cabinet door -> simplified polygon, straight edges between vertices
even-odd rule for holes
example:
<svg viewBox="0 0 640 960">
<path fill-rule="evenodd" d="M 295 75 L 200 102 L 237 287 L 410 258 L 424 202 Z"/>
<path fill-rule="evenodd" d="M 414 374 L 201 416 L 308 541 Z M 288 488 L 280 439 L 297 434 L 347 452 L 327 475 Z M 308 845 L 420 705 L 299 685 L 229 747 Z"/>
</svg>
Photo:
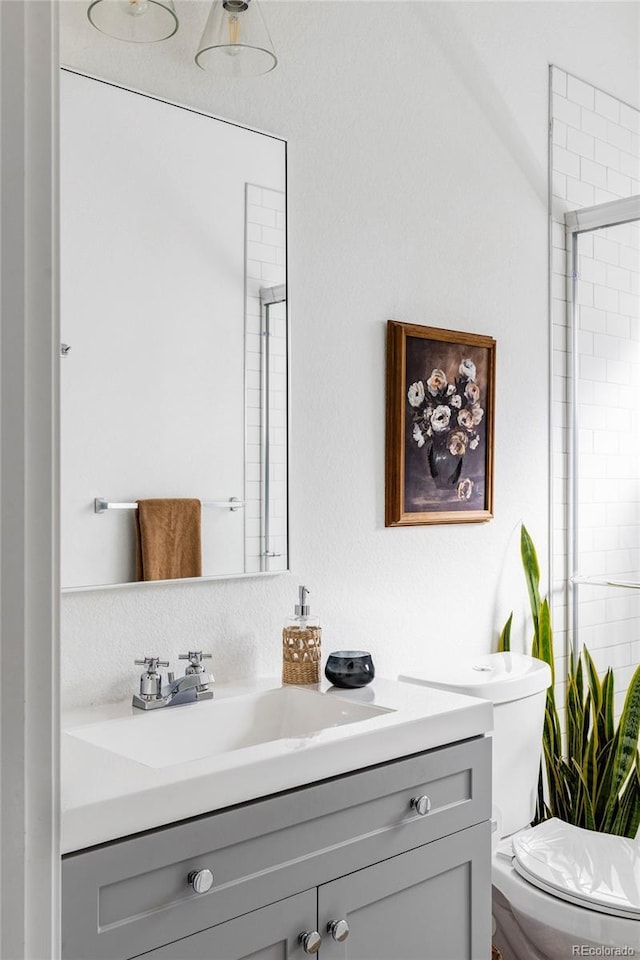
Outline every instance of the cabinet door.
<svg viewBox="0 0 640 960">
<path fill-rule="evenodd" d="M 387 860 L 320 887 L 318 901 L 319 931 L 323 938 L 319 957 L 323 960 L 486 960 L 490 955 L 491 878 L 490 873 L 490 828 L 488 823 L 483 823 Z M 345 919 L 350 927 L 345 941 L 336 942 L 327 931 L 328 923 Z"/>
<path fill-rule="evenodd" d="M 283 900 L 141 955 L 141 960 L 250 960 L 296 960 L 305 955 L 297 940 L 300 933 L 316 930 L 317 908 L 317 895 L 314 889 Z"/>
</svg>

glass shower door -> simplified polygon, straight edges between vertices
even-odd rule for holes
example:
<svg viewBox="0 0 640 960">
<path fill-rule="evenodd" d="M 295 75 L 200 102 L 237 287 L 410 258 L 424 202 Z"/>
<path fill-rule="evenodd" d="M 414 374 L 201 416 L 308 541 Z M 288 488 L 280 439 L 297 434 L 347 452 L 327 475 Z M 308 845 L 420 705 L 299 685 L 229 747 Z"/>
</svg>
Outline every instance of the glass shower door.
<svg viewBox="0 0 640 960">
<path fill-rule="evenodd" d="M 566 215 L 570 293 L 569 446 L 568 521 L 567 538 L 571 592 L 570 623 L 574 654 L 586 644 L 600 672 L 611 666 L 614 672 L 617 708 L 640 657 L 640 405 L 640 198 L 635 197 Z"/>
</svg>

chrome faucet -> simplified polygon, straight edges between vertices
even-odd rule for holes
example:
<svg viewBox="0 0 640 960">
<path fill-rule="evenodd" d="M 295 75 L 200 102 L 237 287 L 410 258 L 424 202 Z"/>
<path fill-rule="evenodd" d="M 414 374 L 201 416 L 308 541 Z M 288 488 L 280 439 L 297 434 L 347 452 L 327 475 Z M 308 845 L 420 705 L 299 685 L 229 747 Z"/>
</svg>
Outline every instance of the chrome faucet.
<svg viewBox="0 0 640 960">
<path fill-rule="evenodd" d="M 205 671 L 202 660 L 211 658 L 211 654 L 204 654 L 200 651 L 189 651 L 189 654 L 181 654 L 178 659 L 190 660 L 184 675 L 176 679 L 173 672 L 168 673 L 168 683 L 163 686 L 158 667 L 169 666 L 168 661 L 162 661 L 155 657 L 147 657 L 133 662 L 146 668 L 140 679 L 140 693 L 133 695 L 132 703 L 134 707 L 147 710 L 201 700 L 212 699 L 214 677 Z"/>
</svg>

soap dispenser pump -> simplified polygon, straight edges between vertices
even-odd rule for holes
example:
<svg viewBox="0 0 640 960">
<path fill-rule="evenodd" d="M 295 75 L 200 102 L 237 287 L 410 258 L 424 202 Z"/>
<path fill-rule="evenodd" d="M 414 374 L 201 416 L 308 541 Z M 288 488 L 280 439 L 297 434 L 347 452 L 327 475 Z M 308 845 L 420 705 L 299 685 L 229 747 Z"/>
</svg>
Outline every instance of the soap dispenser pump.
<svg viewBox="0 0 640 960">
<path fill-rule="evenodd" d="M 283 664 L 282 679 L 283 683 L 296 684 L 318 683 L 320 679 L 321 637 L 321 629 L 318 618 L 311 615 L 307 598 L 310 591 L 303 584 L 299 588 L 299 601 L 295 606 L 294 616 L 287 617 L 283 631 Z"/>
</svg>

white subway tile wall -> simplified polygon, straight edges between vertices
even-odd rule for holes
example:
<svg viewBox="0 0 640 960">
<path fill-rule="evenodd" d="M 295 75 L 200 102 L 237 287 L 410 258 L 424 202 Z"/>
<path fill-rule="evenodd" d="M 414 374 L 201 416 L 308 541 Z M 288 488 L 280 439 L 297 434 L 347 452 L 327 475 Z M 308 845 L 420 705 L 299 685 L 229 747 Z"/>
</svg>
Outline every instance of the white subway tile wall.
<svg viewBox="0 0 640 960">
<path fill-rule="evenodd" d="M 582 575 L 623 577 L 637 580 L 640 576 L 640 419 L 636 396 L 640 373 L 640 321 L 639 310 L 640 224 L 634 223 L 580 235 L 578 251 L 578 306 L 579 540 L 579 564 Z M 566 257 L 564 218 L 565 212 L 640 193 L 640 111 L 553 66 L 551 72 L 552 350 L 552 607 L 560 678 L 566 669 L 568 544 L 567 527 L 568 384 L 569 378 Z M 580 641 L 587 645 L 599 670 L 614 669 L 617 709 L 619 713 L 628 681 L 640 659 L 640 592 L 622 588 L 583 585 L 579 588 L 578 627 Z"/>
<path fill-rule="evenodd" d="M 269 531 L 268 551 L 272 556 L 265 557 L 265 515 L 263 511 L 265 466 L 262 444 L 262 410 L 261 397 L 264 327 L 265 318 L 260 296 L 260 289 L 286 283 L 286 234 L 284 193 L 252 184 L 246 184 L 246 270 L 245 310 L 246 336 L 246 458 L 245 496 L 246 500 L 245 561 L 246 572 L 287 570 L 287 361 L 287 322 L 286 303 L 274 304 L 269 308 L 270 330 L 269 448 L 270 452 L 268 521 Z"/>
</svg>

